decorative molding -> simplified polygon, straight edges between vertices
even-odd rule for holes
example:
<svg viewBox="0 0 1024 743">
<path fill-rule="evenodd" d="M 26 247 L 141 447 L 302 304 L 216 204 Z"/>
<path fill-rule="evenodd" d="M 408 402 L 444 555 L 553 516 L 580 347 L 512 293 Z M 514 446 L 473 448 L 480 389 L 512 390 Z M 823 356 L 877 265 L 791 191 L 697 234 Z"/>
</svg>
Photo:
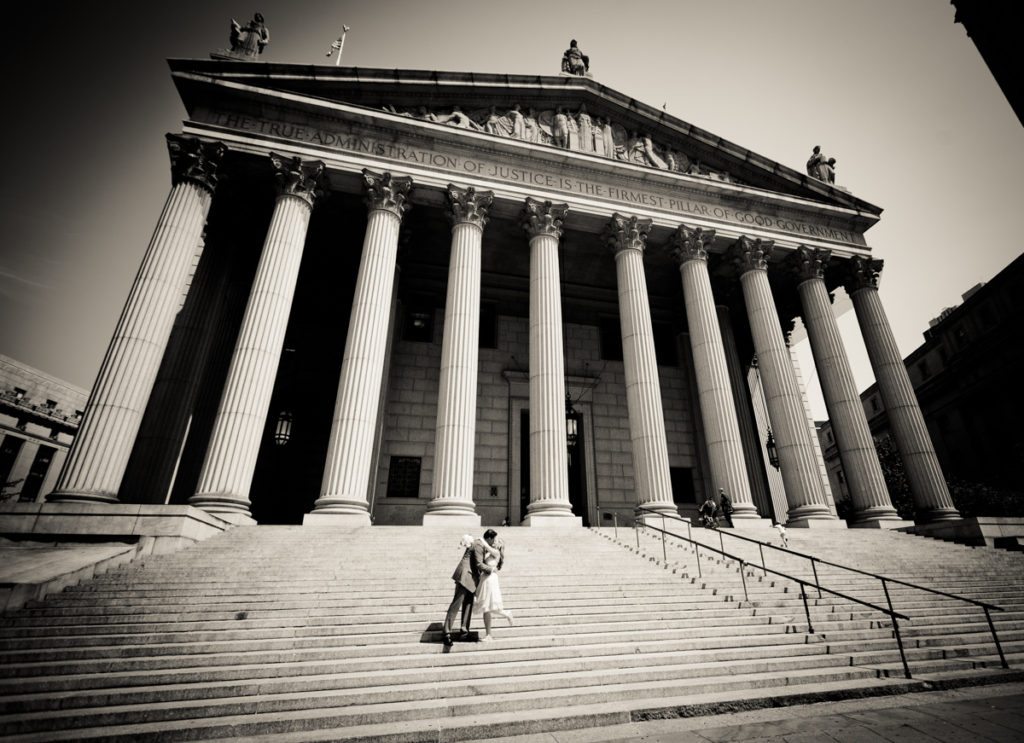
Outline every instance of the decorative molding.
<svg viewBox="0 0 1024 743">
<path fill-rule="evenodd" d="M 604 230 L 604 238 L 616 255 L 622 251 L 629 250 L 639 250 L 642 254 L 645 249 L 647 237 L 652 225 L 652 219 L 642 219 L 635 216 L 626 216 L 615 212 Z"/>
<path fill-rule="evenodd" d="M 522 225 L 531 238 L 541 235 L 552 235 L 557 239 L 561 238 L 563 222 L 568 212 L 569 207 L 566 203 L 555 204 L 550 201 L 540 201 L 527 196 L 522 221 Z"/>
<path fill-rule="evenodd" d="M 854 256 L 847 261 L 845 267 L 845 277 L 844 286 L 847 293 L 851 295 L 861 289 L 878 289 L 880 278 L 880 274 L 884 265 L 882 260 L 858 256 Z"/>
<path fill-rule="evenodd" d="M 707 260 L 708 254 L 708 248 L 715 240 L 715 230 L 705 230 L 701 228 L 690 228 L 685 225 L 680 225 L 674 234 L 671 241 L 672 247 L 672 255 L 680 265 L 689 260 Z"/>
<path fill-rule="evenodd" d="M 488 210 L 493 201 L 494 195 L 492 191 L 478 191 L 472 187 L 462 188 L 449 183 L 447 187 L 448 207 L 446 213 L 453 226 L 462 223 L 472 224 L 482 230 L 486 225 L 488 218 Z"/>
<path fill-rule="evenodd" d="M 279 196 L 287 195 L 298 197 L 312 207 L 317 197 L 322 194 L 322 184 L 323 176 L 326 166 L 322 161 L 303 161 L 297 157 L 285 157 L 270 153 L 271 164 L 275 172 L 275 179 Z"/>
<path fill-rule="evenodd" d="M 733 260 L 741 275 L 753 270 L 767 270 L 768 262 L 774 249 L 774 241 L 770 240 L 752 239 L 745 236 L 741 236 L 731 250 Z"/>
<path fill-rule="evenodd" d="M 204 142 L 196 138 L 169 133 L 166 137 L 171 164 L 173 186 L 185 182 L 191 182 L 205 189 L 212 194 L 217 186 L 219 165 L 228 148 L 221 142 Z"/>
<path fill-rule="evenodd" d="M 582 103 L 576 111 L 564 106 L 538 111 L 529 106 L 524 112 L 518 103 L 464 112 L 458 105 L 443 112 L 434 112 L 423 106 L 400 109 L 387 105 L 382 110 L 397 115 L 485 133 L 499 137 L 513 139 L 591 154 L 661 170 L 665 170 L 732 183 L 742 183 L 726 172 L 712 170 L 670 145 L 654 141 L 650 134 L 630 129 L 605 117 L 591 115 Z"/>
<path fill-rule="evenodd" d="M 412 178 L 405 176 L 394 177 L 390 172 L 379 174 L 363 168 L 363 183 L 366 194 L 366 204 L 370 210 L 383 210 L 388 211 L 400 219 L 411 206 L 407 202 L 407 198 L 413 183 Z"/>
<path fill-rule="evenodd" d="M 809 248 L 805 246 L 799 246 L 795 252 L 788 257 L 794 273 L 801 282 L 814 279 L 824 280 L 824 271 L 831 258 L 831 250 L 819 248 Z"/>
</svg>

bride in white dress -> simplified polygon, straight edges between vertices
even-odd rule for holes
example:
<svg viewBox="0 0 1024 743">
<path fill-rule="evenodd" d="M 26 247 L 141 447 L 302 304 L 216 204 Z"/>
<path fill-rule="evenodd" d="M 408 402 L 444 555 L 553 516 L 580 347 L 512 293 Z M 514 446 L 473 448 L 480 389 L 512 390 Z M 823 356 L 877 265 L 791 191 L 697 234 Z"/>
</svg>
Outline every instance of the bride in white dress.
<svg viewBox="0 0 1024 743">
<path fill-rule="evenodd" d="M 478 541 L 482 544 L 485 554 L 485 563 L 495 569 L 489 572 L 482 573 L 476 589 L 473 609 L 474 613 L 482 613 L 485 627 L 485 635 L 479 641 L 486 642 L 494 641 L 491 634 L 491 623 L 493 614 L 505 618 L 511 627 L 513 623 L 513 617 L 511 611 L 504 610 L 498 574 L 503 562 L 503 544 L 501 543 L 496 547 L 491 546 L 483 539 Z"/>
</svg>

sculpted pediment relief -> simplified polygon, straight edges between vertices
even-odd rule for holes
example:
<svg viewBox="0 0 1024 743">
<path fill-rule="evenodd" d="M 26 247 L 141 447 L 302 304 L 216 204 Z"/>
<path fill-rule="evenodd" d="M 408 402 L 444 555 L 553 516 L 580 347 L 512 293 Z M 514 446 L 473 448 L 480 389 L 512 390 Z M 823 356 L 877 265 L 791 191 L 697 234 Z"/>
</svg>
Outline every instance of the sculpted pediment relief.
<svg viewBox="0 0 1024 743">
<path fill-rule="evenodd" d="M 656 140 L 647 132 L 631 131 L 612 117 L 590 115 L 584 103 L 575 108 L 567 106 L 539 109 L 514 103 L 508 106 L 494 106 L 464 111 L 458 106 L 439 108 L 382 106 L 383 110 L 399 115 L 508 138 L 574 151 L 586 153 L 643 166 L 733 183 L 743 183 L 725 171 L 710 168 L 680 149 Z"/>
</svg>

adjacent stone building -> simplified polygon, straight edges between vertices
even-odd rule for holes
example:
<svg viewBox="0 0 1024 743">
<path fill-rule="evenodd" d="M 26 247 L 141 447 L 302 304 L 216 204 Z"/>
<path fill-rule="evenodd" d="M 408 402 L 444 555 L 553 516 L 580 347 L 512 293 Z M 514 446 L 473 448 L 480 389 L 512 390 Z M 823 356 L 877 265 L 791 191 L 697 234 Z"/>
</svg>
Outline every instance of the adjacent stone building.
<svg viewBox="0 0 1024 743">
<path fill-rule="evenodd" d="M 223 59 L 170 61 L 172 76 L 189 116 L 180 132 L 169 135 L 172 188 L 95 385 L 78 437 L 50 503 L 189 504 L 236 523 L 436 523 L 557 525 L 627 523 L 638 513 L 690 513 L 708 494 L 729 493 L 737 526 L 768 526 L 774 518 L 796 526 L 839 527 L 786 338 L 797 314 L 806 325 L 849 477 L 859 526 L 901 525 L 891 506 L 830 305 L 832 290 L 847 285 L 888 400 L 902 411 L 897 441 L 913 457 L 910 469 L 922 520 L 956 518 L 876 291 L 879 269 L 864 236 L 882 210 L 834 185 L 832 163 L 817 147 L 805 172 L 795 171 L 580 75 L 528 76 L 291 65 Z M 749 377 L 755 356 L 762 398 L 751 399 Z"/>
<path fill-rule="evenodd" d="M 86 406 L 87 391 L 0 354 L 0 480 L 2 501 L 32 502 L 41 500 L 52 490 Z"/>
</svg>

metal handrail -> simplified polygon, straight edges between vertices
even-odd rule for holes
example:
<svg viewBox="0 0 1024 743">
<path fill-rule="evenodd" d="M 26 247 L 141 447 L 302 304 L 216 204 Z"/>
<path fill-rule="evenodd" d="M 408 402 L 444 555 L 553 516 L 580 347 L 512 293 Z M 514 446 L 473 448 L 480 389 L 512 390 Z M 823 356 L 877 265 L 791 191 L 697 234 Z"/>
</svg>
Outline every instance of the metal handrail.
<svg viewBox="0 0 1024 743">
<path fill-rule="evenodd" d="M 989 611 L 1005 611 L 1004 608 L 990 603 L 950 593 L 906 581 L 821 559 L 815 556 L 785 548 L 732 532 L 727 532 L 728 536 L 758 545 L 761 558 L 761 569 L 766 571 L 763 548 L 768 547 L 777 551 L 784 552 L 810 561 L 815 580 L 814 585 L 818 592 L 818 597 L 821 598 L 821 588 L 817 570 L 817 564 L 826 565 L 871 577 L 879 580 L 890 608 L 893 608 L 887 584 L 897 584 L 972 604 L 983 609 L 1001 664 L 1005 670 L 1009 667 Z M 685 523 L 690 534 L 690 521 L 676 515 L 667 514 L 642 506 L 637 506 L 635 511 L 671 519 Z M 720 539 L 720 546 L 724 546 L 724 530 L 717 529 Z"/>
<path fill-rule="evenodd" d="M 701 547 L 739 563 L 745 601 L 750 601 L 746 583 L 745 566 L 758 567 L 741 558 L 719 549 L 710 547 L 690 538 L 649 525 L 644 521 L 634 520 L 634 531 L 639 549 L 639 533 L 638 524 L 645 528 L 660 532 L 662 536 L 663 560 L 666 570 L 668 566 L 665 534 L 681 539 L 694 545 L 695 558 L 699 577 L 702 577 L 699 552 Z M 895 611 L 890 600 L 888 609 L 816 584 L 819 596 L 822 590 L 842 598 L 881 612 L 890 617 L 902 664 L 906 678 L 912 678 L 906 657 L 898 620 L 902 619 L 910 621 L 910 617 Z M 770 573 L 795 582 L 799 585 L 808 628 L 808 635 L 814 633 L 805 587 L 809 588 L 812 584 L 800 578 L 772 569 L 767 569 L 763 564 L 761 568 L 766 575 Z M 661 517 L 663 527 L 665 518 L 674 517 L 638 506 L 637 511 L 644 511 Z M 614 526 L 617 534 L 617 517 Z"/>
</svg>

